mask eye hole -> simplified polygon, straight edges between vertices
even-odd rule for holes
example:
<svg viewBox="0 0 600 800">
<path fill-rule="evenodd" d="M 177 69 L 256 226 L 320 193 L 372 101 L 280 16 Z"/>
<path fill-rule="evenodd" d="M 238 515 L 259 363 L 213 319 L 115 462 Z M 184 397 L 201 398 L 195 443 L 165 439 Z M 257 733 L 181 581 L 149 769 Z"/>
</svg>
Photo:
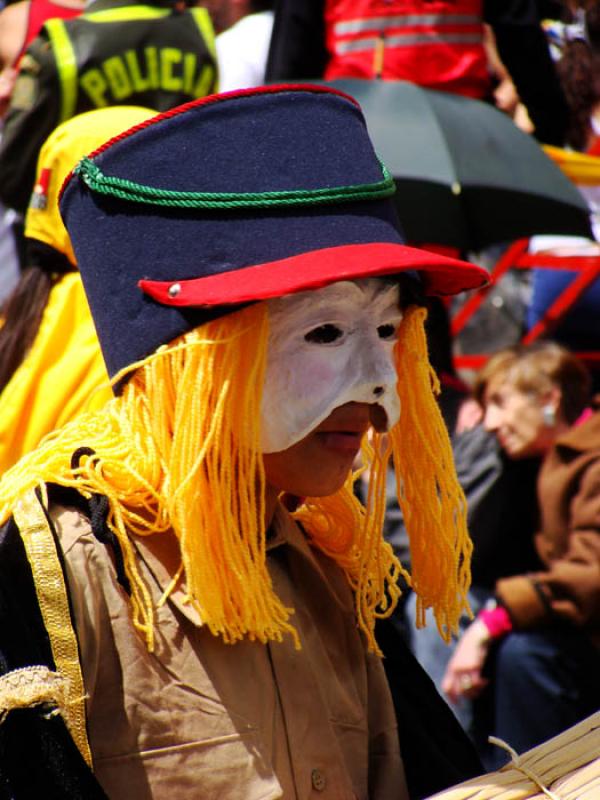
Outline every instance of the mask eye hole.
<svg viewBox="0 0 600 800">
<path fill-rule="evenodd" d="M 388 323 L 378 326 L 377 331 L 379 338 L 386 340 L 392 340 L 396 337 L 397 329 L 395 325 L 391 323 Z"/>
<path fill-rule="evenodd" d="M 318 326 L 307 333 L 304 337 L 306 342 L 317 344 L 331 344 L 342 338 L 343 332 L 337 325 L 329 323 Z"/>
</svg>

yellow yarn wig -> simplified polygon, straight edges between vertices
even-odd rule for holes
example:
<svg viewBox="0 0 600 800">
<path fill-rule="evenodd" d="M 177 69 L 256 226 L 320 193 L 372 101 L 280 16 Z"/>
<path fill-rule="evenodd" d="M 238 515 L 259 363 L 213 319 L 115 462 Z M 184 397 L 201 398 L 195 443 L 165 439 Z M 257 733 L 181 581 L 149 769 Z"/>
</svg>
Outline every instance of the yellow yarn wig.
<svg viewBox="0 0 600 800">
<path fill-rule="evenodd" d="M 132 538 L 173 530 L 179 541 L 182 565 L 171 586 L 184 572 L 189 599 L 211 631 L 230 644 L 246 636 L 264 642 L 290 634 L 299 647 L 297 634 L 290 619 L 294 609 L 285 608 L 274 592 L 266 565 L 265 476 L 260 450 L 260 412 L 268 336 L 267 304 L 261 302 L 190 331 L 126 371 L 134 371 L 119 397 L 111 399 L 102 411 L 85 414 L 43 441 L 38 449 L 23 459 L 0 480 L 0 523 L 8 519 L 21 493 L 48 482 L 73 487 L 85 496 L 99 492 L 109 500 L 108 524 L 119 540 L 132 590 L 133 621 L 153 649 L 154 607 L 138 570 Z M 334 559 L 345 572 L 355 593 L 358 619 L 370 649 L 378 651 L 374 636 L 375 619 L 391 613 L 399 597 L 397 578 L 405 572 L 382 537 L 387 463 L 392 456 L 397 474 L 399 498 L 409 532 L 413 566 L 409 580 L 417 593 L 419 622 L 423 623 L 424 609 L 433 606 L 440 632 L 447 639 L 467 605 L 470 545 L 466 530 L 465 500 L 456 479 L 448 436 L 433 393 L 437 385 L 427 357 L 423 309 L 410 307 L 401 323 L 396 355 L 402 408 L 400 421 L 387 436 L 375 434 L 364 450 L 365 464 L 370 473 L 368 497 L 364 508 L 353 493 L 354 475 L 349 475 L 345 486 L 332 497 L 308 499 L 295 515 L 302 522 L 313 544 Z M 81 445 L 92 450 L 73 470 L 70 457 Z"/>
</svg>

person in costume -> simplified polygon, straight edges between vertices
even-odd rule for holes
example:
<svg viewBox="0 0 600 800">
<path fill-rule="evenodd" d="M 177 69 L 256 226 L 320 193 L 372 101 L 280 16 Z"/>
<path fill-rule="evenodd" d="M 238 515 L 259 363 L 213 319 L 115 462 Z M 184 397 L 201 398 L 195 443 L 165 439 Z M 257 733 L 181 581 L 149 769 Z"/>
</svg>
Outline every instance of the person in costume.
<svg viewBox="0 0 600 800">
<path fill-rule="evenodd" d="M 425 794 L 407 780 L 410 765 L 435 766 L 432 753 L 415 750 L 411 734 L 399 736 L 374 634 L 376 618 L 391 613 L 398 599 L 397 581 L 403 570 L 382 535 L 387 464 L 393 458 L 412 550 L 411 584 L 419 596 L 418 615 L 433 606 L 440 633 L 449 638 L 466 603 L 470 553 L 463 495 L 456 480 L 448 437 L 437 406 L 418 297 L 422 293 L 448 294 L 483 284 L 486 273 L 475 266 L 404 246 L 391 199 L 395 183 L 373 151 L 359 105 L 350 97 L 322 87 L 282 86 L 213 96 L 162 114 L 107 143 L 79 163 L 63 191 L 61 205 L 116 395 L 101 411 L 80 416 L 19 462 L 0 482 L 0 663 L 5 674 L 0 679 L 0 775 L 17 797 L 38 781 L 46 797 L 177 798 L 417 798 Z M 360 448 L 371 476 L 364 507 L 353 493 L 353 462 Z M 415 715 L 410 724 L 434 729 L 437 721 Z M 404 677 L 406 695 L 414 691 L 410 668 Z M 433 690 L 424 689 L 424 704 L 433 702 Z"/>
<path fill-rule="evenodd" d="M 81 157 L 109 138 L 152 116 L 156 112 L 137 107 L 122 106 L 94 111 L 72 118 L 56 129 L 42 147 L 37 168 L 36 184 L 25 219 L 27 266 L 3 310 L 0 332 L 0 475 L 16 463 L 22 455 L 35 448 L 44 436 L 71 419 L 85 408 L 101 408 L 112 394 L 71 244 L 58 210 L 58 195 L 65 178 Z"/>
</svg>

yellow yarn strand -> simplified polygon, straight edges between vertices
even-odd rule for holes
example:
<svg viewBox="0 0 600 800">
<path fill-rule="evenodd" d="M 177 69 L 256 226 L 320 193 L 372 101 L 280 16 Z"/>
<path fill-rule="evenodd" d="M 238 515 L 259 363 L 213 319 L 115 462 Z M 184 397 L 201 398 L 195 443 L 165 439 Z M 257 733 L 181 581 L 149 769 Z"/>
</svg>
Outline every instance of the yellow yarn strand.
<svg viewBox="0 0 600 800">
<path fill-rule="evenodd" d="M 292 610 L 285 607 L 274 593 L 266 565 L 265 524 L 265 480 L 260 448 L 260 406 L 268 337 L 267 306 L 258 304 L 195 329 L 128 370 L 136 369 L 120 397 L 112 399 L 102 411 L 83 415 L 46 439 L 37 450 L 25 457 L 0 480 L 0 521 L 7 520 L 20 494 L 47 481 L 77 489 L 84 496 L 97 493 L 107 496 L 109 504 L 108 524 L 119 540 L 132 590 L 132 615 L 135 626 L 145 637 L 150 650 L 154 645 L 154 607 L 139 570 L 133 538 L 173 529 L 179 541 L 189 599 L 213 634 L 231 643 L 245 636 L 265 642 L 290 634 L 299 647 L 297 633 L 288 621 Z M 94 450 L 94 456 L 84 456 L 75 470 L 70 469 L 72 453 L 83 445 Z"/>
<path fill-rule="evenodd" d="M 369 474 L 366 508 L 362 506 L 352 490 L 357 474 L 350 475 L 343 489 L 330 497 L 309 499 L 294 515 L 305 527 L 314 545 L 333 558 L 344 571 L 355 593 L 358 622 L 366 637 L 369 649 L 380 653 L 374 634 L 375 620 L 392 614 L 400 595 L 397 582 L 401 574 L 417 593 L 417 623 L 420 628 L 425 624 L 425 610 L 432 606 L 440 634 L 448 641 L 463 611 L 470 613 L 467 596 L 470 579 L 470 558 L 472 547 L 466 524 L 466 501 L 456 476 L 449 437 L 435 397 L 439 390 L 439 382 L 429 363 L 424 325 L 427 311 L 419 307 L 411 307 L 405 312 L 395 353 L 401 411 L 400 419 L 387 436 L 376 434 L 363 444 L 363 462 Z M 398 497 L 410 539 L 412 568 L 409 576 L 382 535 L 386 503 L 386 480 L 390 455 L 395 467 Z"/>
<path fill-rule="evenodd" d="M 268 336 L 267 305 L 257 304 L 197 328 L 114 378 L 135 370 L 119 398 L 114 398 L 99 412 L 84 414 L 44 440 L 38 449 L 22 459 L 0 479 L 0 523 L 8 519 L 19 497 L 29 489 L 52 483 L 74 488 L 84 496 L 100 493 L 109 499 L 108 524 L 120 543 L 132 592 L 132 618 L 152 651 L 154 644 L 154 605 L 138 567 L 134 538 L 173 530 L 180 543 L 183 576 L 190 600 L 211 632 L 230 644 L 244 637 L 265 642 L 290 634 L 299 648 L 298 635 L 288 619 L 293 612 L 275 595 L 266 565 L 265 516 L 265 477 L 260 448 L 260 411 Z M 371 475 L 365 508 L 352 492 L 356 475 L 350 474 L 342 490 L 327 498 L 309 498 L 295 515 L 304 525 L 313 544 L 337 562 L 344 571 L 355 594 L 358 621 L 371 650 L 379 652 L 374 635 L 375 619 L 391 614 L 401 594 L 396 584 L 401 573 L 412 583 L 418 595 L 418 623 L 423 624 L 425 608 L 433 606 L 440 632 L 447 639 L 466 605 L 471 544 L 466 531 L 466 504 L 455 475 L 447 432 L 434 397 L 435 379 L 427 358 L 423 309 L 412 308 L 404 315 L 396 352 L 402 410 L 400 421 L 387 437 L 376 434 L 364 446 L 365 465 Z M 411 541 L 412 577 L 408 576 L 381 535 L 386 505 L 386 477 L 390 455 L 394 458 L 401 504 Z M 83 445 L 95 453 L 82 457 L 76 469 L 71 469 L 71 455 Z"/>
<path fill-rule="evenodd" d="M 165 491 L 169 519 L 179 538 L 189 596 L 213 634 L 221 635 L 225 642 L 232 642 L 247 636 L 261 641 L 280 640 L 285 632 L 297 636 L 288 621 L 291 610 L 284 607 L 273 591 L 266 565 L 265 512 L 265 480 L 260 447 L 260 402 L 264 373 L 268 324 L 266 308 L 258 305 L 240 313 L 237 323 L 221 319 L 203 326 L 202 333 L 212 344 L 209 348 L 195 347 L 186 357 L 179 374 L 174 370 L 174 385 L 166 389 L 170 394 L 185 386 L 187 402 L 176 402 L 171 431 L 165 431 L 164 442 L 166 473 L 170 479 Z M 156 394 L 156 406 L 163 405 L 160 375 L 155 384 L 147 383 L 146 392 L 150 399 Z M 242 316 L 246 318 L 245 332 L 231 341 L 229 328 L 242 323 Z M 226 338 L 230 338 L 228 346 L 214 347 Z"/>
<path fill-rule="evenodd" d="M 470 583 L 470 560 L 472 544 L 468 534 L 466 516 L 466 500 L 456 476 L 450 439 L 435 396 L 439 391 L 439 382 L 429 363 L 424 325 L 427 313 L 423 308 L 411 307 L 406 312 L 400 327 L 396 356 L 401 413 L 400 420 L 390 433 L 396 473 L 398 496 L 409 537 L 411 552 L 411 584 L 417 596 L 417 626 L 425 625 L 425 610 L 432 606 L 439 632 L 446 642 L 456 630 L 462 612 L 470 613 L 467 594 Z"/>
</svg>

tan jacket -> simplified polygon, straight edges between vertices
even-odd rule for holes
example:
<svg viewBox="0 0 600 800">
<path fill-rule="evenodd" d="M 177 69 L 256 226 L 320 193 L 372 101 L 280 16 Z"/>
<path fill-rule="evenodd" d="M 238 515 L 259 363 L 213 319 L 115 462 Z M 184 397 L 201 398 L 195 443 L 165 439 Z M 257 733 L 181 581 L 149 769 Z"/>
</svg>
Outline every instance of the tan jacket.
<svg viewBox="0 0 600 800">
<path fill-rule="evenodd" d="M 299 528 L 282 508 L 277 511 L 267 559 L 275 590 L 287 606 L 295 608 L 294 619 L 303 647 L 297 652 L 290 639 L 267 645 L 246 641 L 228 646 L 211 634 L 184 600 L 185 586 L 180 586 L 156 614 L 156 651 L 151 654 L 131 623 L 128 597 L 117 582 L 109 551 L 92 536 L 88 521 L 73 509 L 55 508 L 52 514 L 61 541 L 79 641 L 87 702 L 88 730 L 96 775 L 111 800 L 235 800 L 331 798 L 337 800 L 408 800 L 390 696 L 380 659 L 366 653 L 356 624 L 351 593 L 343 574 L 328 558 L 310 548 Z M 160 597 L 178 564 L 175 538 L 162 534 L 136 541 L 141 572 L 154 599 Z"/>
<path fill-rule="evenodd" d="M 543 463 L 538 482 L 538 496 L 542 524 L 535 543 L 541 559 L 547 566 L 546 571 L 526 576 L 516 576 L 499 581 L 496 588 L 498 596 L 507 607 L 516 627 L 525 628 L 545 624 L 559 617 L 586 628 L 600 643 L 600 411 L 581 424 L 572 428 L 559 439 Z"/>
</svg>

